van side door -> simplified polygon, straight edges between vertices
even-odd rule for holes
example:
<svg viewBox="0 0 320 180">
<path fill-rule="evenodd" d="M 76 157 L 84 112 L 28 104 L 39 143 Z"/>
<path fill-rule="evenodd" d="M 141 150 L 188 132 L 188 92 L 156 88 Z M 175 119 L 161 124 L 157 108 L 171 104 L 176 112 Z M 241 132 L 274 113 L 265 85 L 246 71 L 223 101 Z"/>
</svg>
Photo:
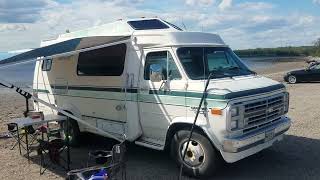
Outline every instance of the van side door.
<svg viewBox="0 0 320 180">
<path fill-rule="evenodd" d="M 147 138 L 156 139 L 160 142 L 164 142 L 167 130 L 174 118 L 181 116 L 185 116 L 186 112 L 185 103 L 186 81 L 181 74 L 181 70 L 177 65 L 177 61 L 173 54 L 172 50 L 169 48 L 167 49 L 158 49 L 145 51 L 145 57 L 142 68 L 140 68 L 139 87 L 140 87 L 138 97 L 140 116 L 143 132 L 143 137 Z M 149 140 L 143 139 L 147 141 Z"/>
</svg>

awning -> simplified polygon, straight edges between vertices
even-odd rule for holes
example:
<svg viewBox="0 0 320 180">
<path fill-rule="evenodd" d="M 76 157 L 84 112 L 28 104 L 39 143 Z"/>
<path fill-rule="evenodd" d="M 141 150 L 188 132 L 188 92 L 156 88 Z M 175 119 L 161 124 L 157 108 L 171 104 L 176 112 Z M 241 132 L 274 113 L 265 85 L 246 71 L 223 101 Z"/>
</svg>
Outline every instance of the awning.
<svg viewBox="0 0 320 180">
<path fill-rule="evenodd" d="M 79 38 L 68 40 L 47 46 L 39 48 L 20 54 L 0 61 L 0 68 L 9 66 L 17 64 L 24 63 L 37 60 L 35 58 L 41 57 L 48 58 L 61 56 L 70 55 L 77 53 L 91 50 L 109 46 L 113 44 L 124 42 L 129 40 L 131 36 L 94 36 L 92 37 L 87 37 Z"/>
</svg>

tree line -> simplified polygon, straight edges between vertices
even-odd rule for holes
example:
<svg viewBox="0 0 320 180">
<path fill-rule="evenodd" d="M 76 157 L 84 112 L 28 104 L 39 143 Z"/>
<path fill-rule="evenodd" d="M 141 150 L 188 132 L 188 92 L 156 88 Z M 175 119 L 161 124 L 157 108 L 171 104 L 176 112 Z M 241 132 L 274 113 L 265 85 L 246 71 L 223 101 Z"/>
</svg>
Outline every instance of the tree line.
<svg viewBox="0 0 320 180">
<path fill-rule="evenodd" d="M 315 41 L 313 46 L 309 46 L 291 47 L 292 46 L 287 47 L 267 48 L 246 49 L 244 50 L 235 50 L 235 52 L 238 56 L 243 57 L 267 57 L 280 56 L 284 57 L 297 56 L 313 56 L 320 57 L 320 38 L 319 38 Z"/>
</svg>

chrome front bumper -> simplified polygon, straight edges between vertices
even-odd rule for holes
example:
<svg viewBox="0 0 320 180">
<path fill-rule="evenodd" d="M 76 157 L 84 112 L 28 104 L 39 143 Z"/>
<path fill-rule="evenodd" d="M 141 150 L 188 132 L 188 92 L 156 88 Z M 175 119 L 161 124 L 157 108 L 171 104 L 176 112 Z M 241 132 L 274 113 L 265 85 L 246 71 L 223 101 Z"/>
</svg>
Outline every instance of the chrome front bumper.
<svg viewBox="0 0 320 180">
<path fill-rule="evenodd" d="M 231 163 L 247 157 L 260 151 L 271 146 L 274 142 L 282 140 L 284 133 L 291 127 L 291 121 L 288 117 L 284 117 L 276 123 L 270 126 L 266 127 L 245 135 L 239 137 L 231 138 L 227 138 L 223 141 L 221 153 L 223 157 L 227 162 Z"/>
</svg>

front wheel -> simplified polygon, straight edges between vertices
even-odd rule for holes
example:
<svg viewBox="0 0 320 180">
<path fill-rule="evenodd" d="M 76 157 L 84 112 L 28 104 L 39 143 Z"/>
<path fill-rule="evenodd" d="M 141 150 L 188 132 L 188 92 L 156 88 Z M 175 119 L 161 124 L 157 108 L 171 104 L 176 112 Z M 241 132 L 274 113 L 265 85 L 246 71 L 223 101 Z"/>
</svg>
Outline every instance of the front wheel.
<svg viewBox="0 0 320 180">
<path fill-rule="evenodd" d="M 295 84 L 297 82 L 297 78 L 293 75 L 290 75 L 288 78 L 288 82 L 291 84 Z"/>
<path fill-rule="evenodd" d="M 209 176 L 213 174 L 218 167 L 220 163 L 219 155 L 210 142 L 205 136 L 194 131 L 191 140 L 188 147 L 184 161 L 182 159 L 184 151 L 186 147 L 190 132 L 191 131 L 181 130 L 176 133 L 171 143 L 171 155 L 180 167 L 183 163 L 183 169 L 184 173 L 192 176 L 199 177 Z"/>
</svg>

